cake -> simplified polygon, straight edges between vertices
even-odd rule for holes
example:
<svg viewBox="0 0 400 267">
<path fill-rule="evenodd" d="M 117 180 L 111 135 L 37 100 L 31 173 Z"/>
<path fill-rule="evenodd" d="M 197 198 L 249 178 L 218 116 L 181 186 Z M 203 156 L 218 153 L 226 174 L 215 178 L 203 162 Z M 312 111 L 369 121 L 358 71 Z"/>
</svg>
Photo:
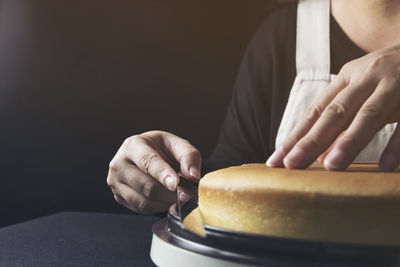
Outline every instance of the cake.
<svg viewBox="0 0 400 267">
<path fill-rule="evenodd" d="M 203 224 L 236 231 L 280 237 L 322 241 L 386 245 L 400 245 L 400 172 L 380 172 L 376 164 L 353 164 L 346 171 L 338 172 L 326 171 L 321 165 L 315 164 L 305 170 L 292 170 L 281 168 L 271 168 L 263 164 L 248 164 L 219 170 L 208 174 L 201 179 L 198 191 L 199 197 L 198 208 L 188 218 L 192 220 L 200 216 Z"/>
</svg>

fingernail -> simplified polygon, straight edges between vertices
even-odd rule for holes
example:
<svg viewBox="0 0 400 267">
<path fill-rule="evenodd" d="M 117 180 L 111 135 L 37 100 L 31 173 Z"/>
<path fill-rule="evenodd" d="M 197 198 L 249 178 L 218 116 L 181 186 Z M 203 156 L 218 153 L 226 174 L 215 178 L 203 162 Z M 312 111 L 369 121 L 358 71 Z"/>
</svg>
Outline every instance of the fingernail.
<svg viewBox="0 0 400 267">
<path fill-rule="evenodd" d="M 396 154 L 392 152 L 388 152 L 390 153 L 384 154 L 384 155 L 380 161 L 380 162 L 379 166 L 382 171 L 392 171 L 396 169 L 399 165 L 399 160 Z"/>
<path fill-rule="evenodd" d="M 194 167 L 191 167 L 189 171 L 190 175 L 193 177 L 200 179 L 201 177 L 200 170 Z"/>
<path fill-rule="evenodd" d="M 175 178 L 171 176 L 167 176 L 164 181 L 165 183 L 165 184 L 169 190 L 174 191 L 175 191 L 176 187 L 176 180 Z"/>
<path fill-rule="evenodd" d="M 285 155 L 282 151 L 281 149 L 276 149 L 273 154 L 269 157 L 266 163 L 267 166 L 272 167 L 280 167 L 282 166 L 282 162 Z"/>
<path fill-rule="evenodd" d="M 185 202 L 189 201 L 190 197 L 189 195 L 183 192 L 181 192 L 180 191 L 179 196 L 180 201 Z"/>
<path fill-rule="evenodd" d="M 287 168 L 291 169 L 292 168 L 302 168 L 304 164 L 304 161 L 306 157 L 306 154 L 303 149 L 300 148 L 295 146 L 284 159 L 284 164 Z"/>
<path fill-rule="evenodd" d="M 347 162 L 345 154 L 342 150 L 337 149 L 333 149 L 326 157 L 324 160 L 324 166 L 329 170 L 342 170 L 346 168 L 347 166 Z"/>
</svg>

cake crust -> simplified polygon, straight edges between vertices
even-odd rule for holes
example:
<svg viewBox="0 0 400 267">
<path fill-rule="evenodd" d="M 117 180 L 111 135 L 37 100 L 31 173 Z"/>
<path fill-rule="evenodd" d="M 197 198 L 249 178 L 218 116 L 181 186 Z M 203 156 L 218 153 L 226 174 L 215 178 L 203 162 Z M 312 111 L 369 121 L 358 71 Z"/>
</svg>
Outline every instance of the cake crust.
<svg viewBox="0 0 400 267">
<path fill-rule="evenodd" d="M 392 172 L 381 172 L 376 164 L 353 164 L 345 171 L 338 172 L 330 171 L 326 171 L 321 164 L 316 163 L 305 170 L 292 170 L 284 168 L 271 168 L 263 164 L 247 164 L 223 169 L 207 174 L 201 181 L 201 187 L 206 188 L 230 191 L 263 192 L 267 191 L 296 192 L 300 194 L 314 194 L 338 197 L 339 196 L 359 197 L 366 196 L 385 196 L 400 197 L 400 171 Z"/>
<path fill-rule="evenodd" d="M 208 174 L 201 180 L 199 188 L 199 210 L 204 223 L 209 225 L 238 231 L 282 237 L 324 241 L 373 244 L 400 245 L 400 239 L 400 172 L 384 173 L 379 171 L 377 165 L 369 164 L 358 164 L 350 166 L 347 171 L 339 172 L 325 171 L 322 166 L 316 164 L 305 170 L 294 170 L 270 168 L 263 164 L 248 164 L 220 170 Z"/>
</svg>

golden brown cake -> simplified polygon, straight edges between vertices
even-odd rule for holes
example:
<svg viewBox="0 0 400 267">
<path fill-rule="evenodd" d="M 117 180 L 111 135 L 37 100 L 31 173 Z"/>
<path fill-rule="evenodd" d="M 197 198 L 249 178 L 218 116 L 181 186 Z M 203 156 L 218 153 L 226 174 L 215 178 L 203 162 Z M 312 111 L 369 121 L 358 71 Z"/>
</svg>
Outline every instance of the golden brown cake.
<svg viewBox="0 0 400 267">
<path fill-rule="evenodd" d="M 200 236 L 204 237 L 206 236 L 205 232 L 204 227 L 199 209 L 200 208 L 196 208 L 190 212 L 185 218 L 183 222 L 184 225 L 186 229 Z"/>
<path fill-rule="evenodd" d="M 321 166 L 315 164 L 306 170 L 291 170 L 280 168 L 271 168 L 263 164 L 249 164 L 240 166 L 223 169 L 207 174 L 201 181 L 199 187 L 199 206 L 200 214 L 204 224 L 239 231 L 283 237 L 313 240 L 373 244 L 400 245 L 400 172 L 387 173 L 379 172 L 378 166 L 369 164 L 356 164 L 349 167 L 347 171 L 339 172 L 326 171 Z"/>
</svg>

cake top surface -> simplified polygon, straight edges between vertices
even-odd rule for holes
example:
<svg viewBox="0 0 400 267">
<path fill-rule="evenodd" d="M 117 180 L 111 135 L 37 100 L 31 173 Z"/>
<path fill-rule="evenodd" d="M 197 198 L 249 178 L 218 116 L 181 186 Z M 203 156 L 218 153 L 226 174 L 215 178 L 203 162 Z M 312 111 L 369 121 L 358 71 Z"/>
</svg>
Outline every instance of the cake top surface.
<svg viewBox="0 0 400 267">
<path fill-rule="evenodd" d="M 226 168 L 209 173 L 203 177 L 200 183 L 200 188 L 230 191 L 267 192 L 291 192 L 332 196 L 361 197 L 379 197 L 383 196 L 400 198 L 400 173 L 399 169 L 395 172 L 381 172 L 376 164 L 353 164 L 345 171 L 328 171 L 324 169 L 322 165 L 316 163 L 305 170 L 291 170 L 283 168 L 271 168 L 261 163 L 256 163 Z"/>
</svg>

